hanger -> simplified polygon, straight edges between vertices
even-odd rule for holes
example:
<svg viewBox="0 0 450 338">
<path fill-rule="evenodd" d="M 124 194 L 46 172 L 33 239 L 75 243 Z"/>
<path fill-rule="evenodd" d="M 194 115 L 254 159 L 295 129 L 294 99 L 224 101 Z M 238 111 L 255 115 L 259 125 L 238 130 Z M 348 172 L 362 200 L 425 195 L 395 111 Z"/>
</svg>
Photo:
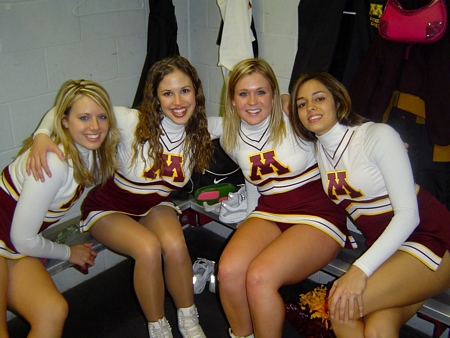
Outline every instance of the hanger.
<svg viewBox="0 0 450 338">
<path fill-rule="evenodd" d="M 110 12 L 115 12 L 129 10 L 139 10 L 144 8 L 144 4 L 143 0 L 139 0 L 139 1 L 141 5 L 140 7 L 134 7 L 119 9 L 107 10 L 94 12 L 90 13 L 80 14 L 79 11 L 76 14 L 76 9 L 83 5 L 86 1 L 87 0 L 83 0 L 83 1 L 72 9 L 72 12 L 74 16 L 78 17 L 95 14 Z"/>
<path fill-rule="evenodd" d="M 357 8 L 356 2 L 358 1 L 354 0 L 347 0 L 345 6 L 344 11 L 343 9 L 343 14 L 350 15 L 356 15 L 356 6 Z"/>
</svg>

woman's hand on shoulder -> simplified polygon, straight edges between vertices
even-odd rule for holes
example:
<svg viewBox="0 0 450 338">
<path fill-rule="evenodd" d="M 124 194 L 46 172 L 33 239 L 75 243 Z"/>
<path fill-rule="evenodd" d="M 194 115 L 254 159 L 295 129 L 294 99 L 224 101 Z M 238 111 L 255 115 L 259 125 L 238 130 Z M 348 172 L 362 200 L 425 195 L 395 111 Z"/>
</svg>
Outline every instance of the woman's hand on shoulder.
<svg viewBox="0 0 450 338">
<path fill-rule="evenodd" d="M 47 152 L 54 152 L 58 156 L 61 161 L 65 161 L 64 155 L 60 148 L 56 144 L 48 135 L 44 134 L 37 134 L 34 138 L 27 160 L 26 165 L 27 174 L 29 175 L 33 174 L 33 177 L 37 180 L 45 181 L 44 172 L 50 177 L 52 175 L 48 165 L 47 158 Z"/>
<path fill-rule="evenodd" d="M 351 324 L 355 317 L 355 313 L 359 313 L 359 317 L 363 317 L 364 313 L 363 302 L 362 296 L 366 286 L 367 276 L 362 270 L 355 266 L 351 266 L 349 270 L 342 276 L 334 282 L 328 297 L 328 303 L 331 319 L 338 317 L 340 322 L 344 324 L 345 318 L 348 318 Z"/>
<path fill-rule="evenodd" d="M 92 248 L 93 243 L 85 243 L 83 244 L 78 244 L 70 246 L 71 254 L 69 260 L 70 263 L 80 266 L 83 270 L 95 265 L 95 260 L 97 256 L 97 252 L 94 250 Z"/>
</svg>

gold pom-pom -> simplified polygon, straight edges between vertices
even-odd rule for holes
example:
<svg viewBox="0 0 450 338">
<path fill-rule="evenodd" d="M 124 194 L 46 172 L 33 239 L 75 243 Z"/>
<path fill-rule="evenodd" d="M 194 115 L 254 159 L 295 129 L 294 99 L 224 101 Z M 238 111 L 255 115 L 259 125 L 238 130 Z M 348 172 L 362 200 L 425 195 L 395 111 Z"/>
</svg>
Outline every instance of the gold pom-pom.
<svg viewBox="0 0 450 338">
<path fill-rule="evenodd" d="M 311 314 L 310 319 L 319 318 L 325 326 L 327 330 L 331 330 L 331 324 L 329 320 L 329 313 L 327 303 L 327 289 L 325 285 L 321 285 L 310 291 L 305 294 L 300 294 L 299 305 L 302 310 L 309 310 Z"/>
</svg>

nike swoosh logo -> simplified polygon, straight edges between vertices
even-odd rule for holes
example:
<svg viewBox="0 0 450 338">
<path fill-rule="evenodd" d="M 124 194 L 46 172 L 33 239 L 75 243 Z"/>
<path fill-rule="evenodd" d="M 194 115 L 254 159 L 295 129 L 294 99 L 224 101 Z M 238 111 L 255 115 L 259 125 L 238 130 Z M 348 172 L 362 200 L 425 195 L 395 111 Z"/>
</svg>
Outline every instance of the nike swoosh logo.
<svg viewBox="0 0 450 338">
<path fill-rule="evenodd" d="M 224 177 L 226 178 L 219 179 L 215 179 L 213 180 L 214 184 L 217 184 L 224 180 L 228 178 L 229 177 Z"/>
</svg>

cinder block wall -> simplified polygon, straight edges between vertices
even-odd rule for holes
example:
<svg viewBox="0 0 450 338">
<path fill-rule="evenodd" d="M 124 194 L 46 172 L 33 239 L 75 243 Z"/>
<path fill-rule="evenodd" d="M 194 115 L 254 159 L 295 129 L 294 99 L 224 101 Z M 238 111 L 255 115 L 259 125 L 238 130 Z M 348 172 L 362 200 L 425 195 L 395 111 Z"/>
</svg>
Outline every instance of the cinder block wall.
<svg viewBox="0 0 450 338">
<path fill-rule="evenodd" d="M 18 152 L 24 139 L 32 134 L 44 113 L 53 105 L 54 98 L 60 86 L 65 80 L 82 78 L 94 80 L 102 84 L 110 94 L 113 104 L 127 106 L 132 104 L 146 55 L 147 43 L 147 26 L 149 7 L 147 0 L 112 1 L 108 0 L 0 0 L 0 170 L 6 166 Z M 188 28 L 188 2 L 184 0 L 175 0 L 180 31 L 180 48 L 183 54 L 187 56 Z M 70 219 L 79 214 L 79 203 L 69 211 L 64 220 Z"/>
</svg>

